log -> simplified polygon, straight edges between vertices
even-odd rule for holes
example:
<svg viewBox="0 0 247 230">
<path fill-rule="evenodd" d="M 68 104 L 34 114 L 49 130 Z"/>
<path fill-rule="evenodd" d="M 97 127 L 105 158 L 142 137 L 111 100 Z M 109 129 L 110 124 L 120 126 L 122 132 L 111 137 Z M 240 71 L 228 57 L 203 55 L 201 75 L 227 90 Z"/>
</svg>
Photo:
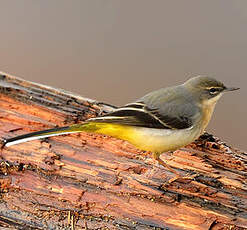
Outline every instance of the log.
<svg viewBox="0 0 247 230">
<path fill-rule="evenodd" d="M 230 146 L 211 134 L 206 133 L 193 143 L 179 150 L 162 154 L 161 158 L 183 175 L 197 175 L 192 179 L 180 179 L 170 183 L 166 183 L 174 176 L 170 171 L 159 165 L 152 159 L 151 154 L 137 149 L 127 142 L 103 135 L 84 133 L 80 133 L 33 141 L 9 147 L 5 147 L 0 150 L 0 227 L 12 229 L 143 229 L 193 229 L 200 230 L 208 229 L 212 230 L 221 229 L 247 229 L 247 153 Z M 0 140 L 33 131 L 77 123 L 114 109 L 114 107 L 106 104 L 61 90 L 23 80 L 0 72 Z"/>
</svg>

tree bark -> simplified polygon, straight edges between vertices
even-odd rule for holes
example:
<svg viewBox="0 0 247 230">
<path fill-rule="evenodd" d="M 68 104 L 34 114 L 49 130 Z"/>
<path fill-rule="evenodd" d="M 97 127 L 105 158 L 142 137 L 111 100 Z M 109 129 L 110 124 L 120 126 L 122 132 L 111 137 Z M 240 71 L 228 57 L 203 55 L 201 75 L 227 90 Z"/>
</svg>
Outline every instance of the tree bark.
<svg viewBox="0 0 247 230">
<path fill-rule="evenodd" d="M 192 175 L 196 173 L 195 179 L 180 179 L 171 183 L 167 183 L 174 175 L 161 166 L 157 165 L 149 153 L 140 151 L 127 142 L 103 135 L 80 133 L 33 141 L 9 147 L 5 147 L 0 150 L 0 226 L 12 229 L 185 229 L 247 229 L 247 153 L 231 147 L 214 136 L 209 134 L 202 135 L 197 141 L 182 149 L 176 151 L 163 154 L 161 158 L 183 175 Z M 112 106 L 57 89 L 26 81 L 1 72 L 0 77 L 0 138 L 2 139 L 34 131 L 77 123 L 115 108 Z"/>
</svg>

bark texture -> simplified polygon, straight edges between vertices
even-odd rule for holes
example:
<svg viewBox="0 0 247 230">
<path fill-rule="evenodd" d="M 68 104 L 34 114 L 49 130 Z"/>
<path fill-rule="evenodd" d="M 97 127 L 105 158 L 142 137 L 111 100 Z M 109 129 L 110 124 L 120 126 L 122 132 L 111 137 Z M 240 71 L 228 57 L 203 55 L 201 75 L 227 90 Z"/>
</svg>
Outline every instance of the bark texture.
<svg viewBox="0 0 247 230">
<path fill-rule="evenodd" d="M 184 175 L 198 174 L 194 179 L 181 179 L 168 184 L 167 181 L 175 176 L 160 165 L 159 167 L 149 153 L 142 152 L 126 142 L 102 135 L 81 133 L 46 139 L 42 141 L 38 140 L 0 149 L 0 226 L 12 229 L 139 229 L 193 229 L 200 230 L 209 229 L 213 230 L 222 229 L 247 229 L 247 153 L 231 147 L 212 135 L 208 134 L 202 135 L 198 141 L 172 153 L 164 153 L 161 158 Z M 1 73 L 0 78 L 0 139 L 6 138 L 34 131 L 77 123 L 89 118 L 113 109 L 113 107 L 105 104 L 60 90 L 27 81 Z"/>
</svg>

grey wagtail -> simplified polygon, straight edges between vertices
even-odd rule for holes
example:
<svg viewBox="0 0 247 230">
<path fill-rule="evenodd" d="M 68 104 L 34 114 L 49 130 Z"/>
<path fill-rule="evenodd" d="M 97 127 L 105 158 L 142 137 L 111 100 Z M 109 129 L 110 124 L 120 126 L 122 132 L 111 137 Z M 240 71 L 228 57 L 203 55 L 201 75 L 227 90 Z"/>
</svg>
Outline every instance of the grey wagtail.
<svg viewBox="0 0 247 230">
<path fill-rule="evenodd" d="M 216 103 L 224 92 L 233 91 L 240 88 L 231 88 L 225 87 L 223 83 L 212 78 L 203 76 L 198 76 L 188 80 L 183 84 L 177 86 L 159 89 L 148 94 L 136 101 L 116 109 L 112 112 L 95 118 L 88 119 L 86 122 L 79 124 L 30 133 L 4 140 L 4 145 L 9 146 L 28 141 L 42 138 L 66 134 L 82 132 L 89 132 L 103 134 L 128 141 L 139 149 L 153 152 L 153 157 L 161 164 L 173 172 L 175 171 L 159 158 L 162 153 L 171 150 L 173 151 L 194 141 L 203 133 L 211 118 Z"/>
</svg>

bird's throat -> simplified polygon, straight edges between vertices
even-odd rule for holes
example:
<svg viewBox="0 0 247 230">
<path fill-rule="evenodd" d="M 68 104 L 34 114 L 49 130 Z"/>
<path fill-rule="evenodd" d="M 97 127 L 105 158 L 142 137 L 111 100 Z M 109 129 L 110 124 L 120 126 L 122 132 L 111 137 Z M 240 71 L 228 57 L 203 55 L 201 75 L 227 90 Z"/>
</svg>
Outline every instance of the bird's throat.
<svg viewBox="0 0 247 230">
<path fill-rule="evenodd" d="M 220 93 L 219 95 L 211 99 L 207 100 L 205 100 L 202 104 L 202 117 L 203 115 L 202 119 L 201 130 L 201 134 L 203 133 L 208 124 L 211 119 L 212 115 L 214 111 L 215 106 L 217 102 L 222 95 Z"/>
</svg>

